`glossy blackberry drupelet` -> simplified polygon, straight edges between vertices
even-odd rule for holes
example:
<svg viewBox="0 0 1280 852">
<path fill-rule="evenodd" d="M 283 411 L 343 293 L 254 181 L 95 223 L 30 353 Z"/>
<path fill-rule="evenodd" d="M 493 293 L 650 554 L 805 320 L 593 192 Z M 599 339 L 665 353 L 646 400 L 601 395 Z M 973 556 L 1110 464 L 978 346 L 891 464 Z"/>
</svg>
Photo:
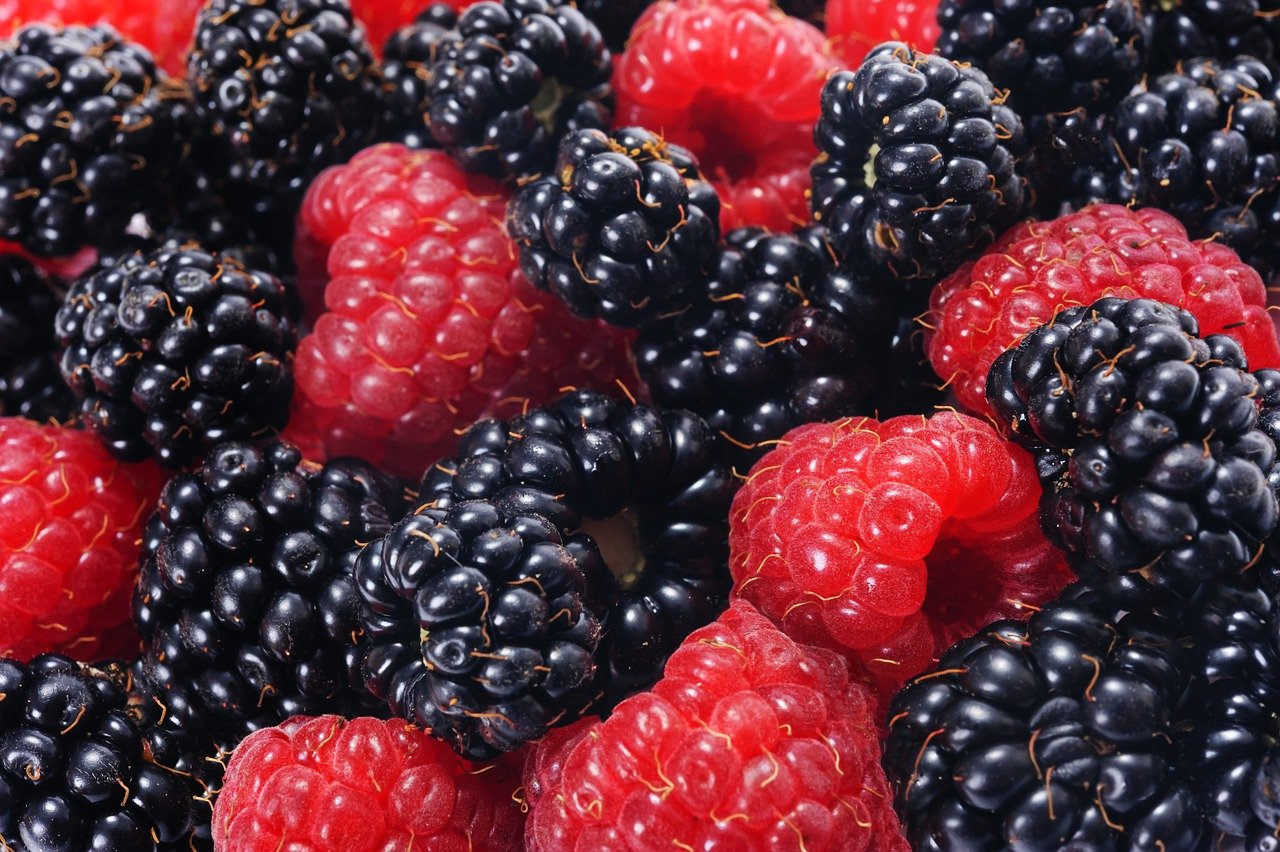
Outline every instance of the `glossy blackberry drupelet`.
<svg viewBox="0 0 1280 852">
<path fill-rule="evenodd" d="M 1163 850 L 1167 852 L 1193 852 L 1208 835 L 1188 778 L 1174 763 L 1175 743 L 1192 668 L 1189 647 L 1175 624 L 1146 612 L 1125 615 L 1099 591 L 1077 583 L 1027 621 L 998 621 L 946 651 L 935 670 L 911 680 L 892 701 L 883 761 L 908 838 L 915 850 Z"/>
<path fill-rule="evenodd" d="M 587 128 L 608 129 L 612 104 L 612 56 L 596 26 L 567 0 L 483 0 L 461 11 L 455 28 L 439 36 L 426 69 L 428 124 L 432 137 L 465 169 L 513 180 L 547 172 L 554 158 L 558 142 L 566 133 Z"/>
<path fill-rule="evenodd" d="M 1142 4 L 1151 35 L 1150 73 L 1158 74 L 1175 69 L 1180 62 L 1205 57 L 1224 61 L 1239 56 L 1251 56 L 1273 66 L 1280 58 L 1280 29 L 1276 19 L 1280 11 L 1280 3 L 1275 0 L 1143 0 Z"/>
<path fill-rule="evenodd" d="M 80 400 L 82 417 L 116 456 L 130 461 L 153 455 L 165 466 L 182 467 L 214 443 L 257 437 L 283 425 L 292 391 L 292 358 L 297 336 L 288 314 L 286 288 L 270 273 L 245 268 L 230 259 L 195 248 L 163 248 L 126 257 L 120 264 L 81 278 L 71 287 L 57 316 L 56 332 L 62 347 L 61 373 Z"/>
<path fill-rule="evenodd" d="M 715 433 L 696 415 L 621 403 L 594 392 L 577 391 L 510 421 L 480 421 L 463 436 L 457 456 L 437 463 L 424 477 L 419 498 L 430 508 L 400 526 L 379 545 L 365 549 L 357 565 L 357 585 L 373 614 L 365 629 L 371 645 L 365 664 L 371 690 L 390 699 L 396 711 L 441 730 L 462 753 L 477 756 L 512 749 L 558 722 L 569 722 L 592 703 L 597 712 L 656 681 L 668 656 L 690 632 L 714 619 L 725 606 L 730 582 L 727 565 L 727 515 L 738 482 L 717 457 Z"/>
<path fill-rule="evenodd" d="M 577 0 L 577 7 L 596 24 L 611 51 L 618 53 L 624 50 L 632 29 L 639 18 L 655 0 Z"/>
<path fill-rule="evenodd" d="M 4 96 L 0 104 L 0 237 L 18 242 L 37 255 L 68 256 L 86 245 L 105 245 L 123 233 L 131 217 L 155 204 L 164 194 L 170 172 L 184 157 L 193 125 L 191 96 L 181 84 L 162 75 L 145 49 L 125 41 L 107 26 L 58 28 L 36 23 L 17 30 L 12 40 L 0 46 L 0 78 Z"/>
<path fill-rule="evenodd" d="M 1130 91 L 1146 70 L 1150 37 L 1137 0 L 1022 0 L 1013 4 L 986 0 L 941 0 L 937 9 L 940 33 L 935 50 L 945 58 L 971 64 L 985 73 L 996 88 L 1009 90 L 1009 103 L 1028 124 L 1032 118 L 1084 108 L 1091 113 L 1106 112 Z"/>
<path fill-rule="evenodd" d="M 1277 446 L 1259 426 L 1259 381 L 1250 374 L 1240 344 L 1223 334 L 1199 339 L 1195 319 L 1187 312 L 1153 301 L 1110 298 L 1062 312 L 996 359 L 988 375 L 987 396 L 999 421 L 1036 456 L 1044 491 L 1040 512 L 1045 535 L 1072 555 L 1076 570 L 1088 579 L 1121 574 L 1181 594 L 1191 594 L 1200 584 L 1247 566 L 1277 523 L 1277 506 L 1273 483 Z"/>
<path fill-rule="evenodd" d="M 27 261 L 15 255 L 2 255 L 0 259 L 0 413 L 9 416 L 19 415 L 33 420 L 67 422 L 74 416 L 75 400 L 59 372 L 57 347 L 54 337 L 54 319 L 62 301 L 62 291 L 52 279 Z"/>
<path fill-rule="evenodd" d="M 569 133 L 561 142 L 553 173 L 518 188 L 508 207 L 507 227 L 519 250 L 522 270 L 531 283 L 558 296 L 579 317 L 600 317 L 618 326 L 633 327 L 654 317 L 685 308 L 714 264 L 719 233 L 720 201 L 689 152 L 641 128 L 625 128 L 608 133 L 590 129 Z"/>
<path fill-rule="evenodd" d="M 842 254 L 868 264 L 890 279 L 933 278 L 951 271 L 967 254 L 981 247 L 1022 216 L 1028 197 L 1024 180 L 1014 168 L 1025 147 L 1022 121 L 1002 100 L 983 73 L 931 54 L 916 53 L 902 43 L 888 42 L 874 48 L 856 72 L 840 72 L 829 78 L 822 92 L 822 112 L 814 134 L 819 153 L 811 171 L 813 186 L 811 204 L 815 219 L 829 229 L 833 243 Z"/>
<path fill-rule="evenodd" d="M 706 417 L 710 425 L 728 439 L 724 447 L 742 474 L 792 427 L 869 411 L 868 404 L 896 323 L 888 298 L 877 292 L 854 266 L 837 273 L 831 253 L 822 246 L 823 235 L 771 234 L 760 229 L 741 229 L 729 234 L 719 252 L 718 264 L 690 309 L 646 324 L 633 346 L 638 368 L 655 401 L 666 407 L 685 408 Z"/>
<path fill-rule="evenodd" d="M 362 690 L 356 642 L 360 631 L 360 603 L 351 579 L 358 548 L 385 533 L 402 506 L 398 486 L 359 459 L 336 459 L 323 466 L 304 461 L 295 446 L 279 440 L 261 448 L 230 442 L 212 449 L 196 472 L 181 474 L 166 484 L 156 513 L 148 523 L 134 601 L 134 619 L 143 640 L 142 672 L 167 701 L 194 707 L 206 714 L 215 742 L 230 749 L 248 732 L 298 714 L 374 714 L 378 705 Z"/>
<path fill-rule="evenodd" d="M 430 5 L 411 23 L 397 29 L 387 40 L 382 52 L 383 95 L 379 137 L 382 141 L 397 142 L 416 149 L 439 147 L 430 133 L 428 114 L 428 70 L 435 56 L 437 44 L 443 35 L 456 26 L 458 13 L 450 3 L 438 2 Z"/>
<path fill-rule="evenodd" d="M 178 765 L 170 765 L 150 748 L 150 739 L 133 721 L 124 688 L 106 673 L 56 655 L 41 655 L 26 664 L 0 659 L 0 814 L 0 836 L 7 848 L 22 850 L 118 850 L 124 852 L 189 849 L 197 787 Z"/>
<path fill-rule="evenodd" d="M 1268 222 L 1265 211 L 1275 203 L 1280 177 L 1280 114 L 1273 94 L 1277 80 L 1267 65 L 1253 58 L 1241 57 L 1220 62 L 1205 59 L 1185 62 L 1181 69 L 1148 81 L 1143 89 L 1125 98 L 1103 121 L 1099 157 L 1076 170 L 1076 206 L 1097 200 L 1137 206 L 1156 206 L 1178 217 L 1193 238 L 1214 238 L 1236 249 L 1243 257 L 1280 234 L 1280 227 Z"/>
</svg>

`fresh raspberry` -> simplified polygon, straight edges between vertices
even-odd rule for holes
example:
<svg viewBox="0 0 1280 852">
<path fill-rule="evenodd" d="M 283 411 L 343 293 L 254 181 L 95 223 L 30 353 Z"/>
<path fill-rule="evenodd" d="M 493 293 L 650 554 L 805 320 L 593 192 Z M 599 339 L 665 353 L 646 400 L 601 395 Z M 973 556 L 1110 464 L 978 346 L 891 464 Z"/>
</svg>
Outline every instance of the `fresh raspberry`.
<svg viewBox="0 0 1280 852">
<path fill-rule="evenodd" d="M 822 32 L 805 21 L 787 16 L 767 0 L 662 0 L 649 7 L 636 24 L 626 51 L 617 59 L 615 126 L 643 126 L 692 151 L 721 198 L 721 231 L 752 224 L 787 233 L 810 220 L 805 194 L 810 184 L 808 168 L 816 155 L 812 130 L 819 114 L 822 83 L 837 63 L 827 50 Z"/>
<path fill-rule="evenodd" d="M 960 267 L 933 290 L 927 322 L 926 351 L 936 373 L 947 381 L 966 410 L 990 416 L 992 412 L 984 396 L 988 370 L 998 356 L 1065 307 L 1090 304 L 1105 296 L 1154 299 L 1184 308 L 1198 319 L 1202 335 L 1224 333 L 1242 343 L 1252 369 L 1280 366 L 1280 341 L 1266 311 L 1267 291 L 1258 273 L 1241 261 L 1236 252 L 1218 243 L 1189 240 L 1186 229 L 1172 215 L 1153 208 L 1130 209 L 1113 205 L 1095 205 L 1048 222 L 1026 222 L 1005 233 L 983 256 Z"/>
<path fill-rule="evenodd" d="M 523 818 L 517 803 L 518 771 L 501 763 L 482 767 L 460 760 L 446 745 L 402 720 L 348 719 L 330 715 L 315 717 L 295 716 L 276 727 L 263 729 L 245 738 L 232 757 L 213 811 L 214 848 L 244 852 L 334 849 L 358 852 L 449 850 L 519 850 Z"/>
<path fill-rule="evenodd" d="M 857 68 L 872 47 L 886 41 L 902 41 L 923 52 L 931 51 L 940 33 L 936 20 L 937 0 L 827 0 L 825 16 L 825 29 L 833 49 L 849 68 Z"/>
<path fill-rule="evenodd" d="M 150 51 L 158 64 L 171 74 L 182 75 L 185 53 L 190 44 L 198 12 L 204 0 L 165 0 L 162 10 L 155 3 L 144 0 L 0 0 L 0 33 L 6 35 L 24 24 L 35 22 L 70 24 L 108 24 L 128 40 L 138 43 Z"/>
<path fill-rule="evenodd" d="M 627 337 L 601 323 L 575 319 L 551 296 L 535 291 L 519 273 L 514 247 L 502 227 L 507 192 L 487 178 L 465 174 L 441 151 L 417 151 L 391 144 L 367 148 L 346 165 L 329 169 L 309 189 L 301 214 L 303 241 L 296 256 L 313 260 L 301 273 L 303 298 L 313 312 L 322 287 L 325 309 L 299 347 L 296 362 L 297 390 L 290 437 L 322 457 L 352 452 L 394 471 L 417 477 L 427 464 L 451 451 L 456 436 L 479 417 L 515 415 L 527 401 L 538 405 L 564 386 L 612 387 L 614 379 L 625 376 Z M 327 271 L 314 265 L 327 254 Z"/>
<path fill-rule="evenodd" d="M 847 665 L 836 654 L 795 644 L 748 604 L 738 600 L 719 620 L 692 633 L 667 662 L 664 677 L 651 690 L 623 701 L 606 721 L 582 721 L 554 732 L 535 746 L 525 766 L 525 792 L 531 808 L 525 839 L 528 852 L 562 852 L 610 849 L 848 850 L 907 850 L 890 804 L 876 740 L 875 696 L 867 686 L 850 680 Z"/>
<path fill-rule="evenodd" d="M 130 622 L 130 598 L 136 571 L 141 531 L 163 481 L 154 464 L 125 464 L 114 459 L 90 433 L 58 426 L 44 426 L 20 417 L 0 417 L 0 656 L 25 660 L 41 652 L 58 651 L 88 662 L 110 656 L 136 656 L 138 638 Z"/>
<path fill-rule="evenodd" d="M 1004 439 L 988 423 L 949 411 L 928 416 L 907 415 L 880 422 L 862 417 L 795 428 L 755 466 L 730 511 L 730 566 L 737 594 L 758 606 L 795 640 L 839 650 L 865 669 L 886 697 L 906 679 L 928 666 L 941 650 L 993 620 L 1018 616 L 1056 594 L 1071 578 L 1063 557 L 1041 533 L 1036 512 L 1040 489 L 1031 455 Z"/>
</svg>

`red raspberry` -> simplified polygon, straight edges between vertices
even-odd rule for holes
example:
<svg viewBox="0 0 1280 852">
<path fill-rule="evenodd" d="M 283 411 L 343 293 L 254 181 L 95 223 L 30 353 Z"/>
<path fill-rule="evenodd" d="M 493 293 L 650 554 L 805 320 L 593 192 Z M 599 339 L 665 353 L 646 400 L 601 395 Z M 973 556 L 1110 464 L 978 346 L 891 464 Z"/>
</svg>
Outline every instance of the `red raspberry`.
<svg viewBox="0 0 1280 852">
<path fill-rule="evenodd" d="M 1071 579 L 1062 554 L 1051 546 L 1039 528 L 1037 508 L 1040 490 L 1031 455 L 1003 439 L 990 424 L 951 411 L 927 416 L 907 415 L 880 422 L 862 417 L 795 428 L 754 467 L 730 512 L 730 563 L 736 594 L 754 603 L 797 641 L 838 649 L 866 670 L 885 698 L 906 679 L 927 667 L 943 649 L 993 620 L 1020 615 L 1056 594 Z"/>
<path fill-rule="evenodd" d="M 197 14 L 204 0 L 165 0 L 161 8 L 147 0 L 0 0 L 0 33 L 8 34 L 24 24 L 38 21 L 67 24 L 109 24 L 126 38 L 147 47 L 161 67 L 171 74 L 182 76 L 186 51 L 191 41 Z"/>
<path fill-rule="evenodd" d="M 519 850 L 523 819 L 516 797 L 519 773 L 505 765 L 475 766 L 457 757 L 448 746 L 401 720 L 298 716 L 247 736 L 233 754 L 214 808 L 212 821 L 214 848 L 244 852 L 337 849 L 353 852 L 452 850 Z"/>
<path fill-rule="evenodd" d="M 664 850 L 906 850 L 879 760 L 874 696 L 868 686 L 850 681 L 847 665 L 836 654 L 797 645 L 748 604 L 738 600 L 717 621 L 692 633 L 667 662 L 664 677 L 652 689 L 621 702 L 606 721 L 584 720 L 555 731 L 536 745 L 525 766 L 525 791 L 531 807 L 525 838 L 528 852 L 583 852 L 602 849 Z"/>
<path fill-rule="evenodd" d="M 809 221 L 806 193 L 810 185 L 809 167 L 816 154 L 812 133 L 820 111 L 820 88 L 836 63 L 826 48 L 824 34 L 807 22 L 787 16 L 767 0 L 662 0 L 649 7 L 635 25 L 626 51 L 617 59 L 614 82 L 617 95 L 615 126 L 644 126 L 693 151 L 722 199 L 721 230 L 752 224 L 787 233 Z"/>
<path fill-rule="evenodd" d="M 136 571 L 141 531 L 163 483 L 159 471 L 152 463 L 128 464 L 115 460 L 90 433 L 60 426 L 47 426 L 14 416 L 0 418 L 0 656 L 26 660 L 39 653 L 57 651 L 87 662 L 109 656 L 136 656 L 138 639 L 130 620 L 130 600 Z"/>
<path fill-rule="evenodd" d="M 931 51 L 939 34 L 936 18 L 937 0 L 828 0 L 825 13 L 825 28 L 833 49 L 850 68 L 857 68 L 873 46 L 886 41 L 903 41 L 923 52 Z"/>
<path fill-rule="evenodd" d="M 1233 250 L 1218 243 L 1190 240 L 1184 227 L 1173 216 L 1153 208 L 1131 210 L 1122 206 L 1097 205 L 1045 222 L 1026 222 L 1008 231 L 978 260 L 963 265 L 936 287 L 931 295 L 925 346 L 934 370 L 952 387 L 962 406 L 978 414 L 992 414 L 985 397 L 986 373 L 999 354 L 1066 307 L 1089 304 L 1104 296 L 1147 297 L 1185 308 L 1198 319 L 1202 335 L 1226 333 L 1244 345 L 1251 369 L 1280 366 L 1280 342 L 1266 312 L 1266 289 L 1258 273 L 1242 262 Z"/>
<path fill-rule="evenodd" d="M 534 291 L 519 272 L 514 247 L 501 226 L 507 197 L 504 188 L 484 177 L 465 174 L 443 153 L 387 144 L 365 149 L 347 165 L 328 169 L 310 186 L 301 211 L 303 241 L 296 254 L 312 264 L 301 271 L 303 298 L 314 306 L 321 287 L 326 310 L 299 346 L 296 361 L 297 392 L 289 436 L 321 457 L 353 452 L 395 471 L 416 476 L 432 461 L 449 452 L 458 434 L 481 416 L 510 416 L 527 403 L 538 405 L 567 385 L 613 389 L 615 379 L 629 377 L 626 335 L 599 322 L 574 319 L 554 297 Z M 314 266 L 327 255 L 327 271 Z"/>
</svg>

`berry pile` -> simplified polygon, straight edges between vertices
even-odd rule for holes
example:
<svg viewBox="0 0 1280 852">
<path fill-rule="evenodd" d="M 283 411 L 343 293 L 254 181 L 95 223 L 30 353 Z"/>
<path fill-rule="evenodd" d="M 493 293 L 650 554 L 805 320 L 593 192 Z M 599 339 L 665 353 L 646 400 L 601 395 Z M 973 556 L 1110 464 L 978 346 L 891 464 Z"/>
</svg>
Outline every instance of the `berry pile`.
<svg viewBox="0 0 1280 852">
<path fill-rule="evenodd" d="M 1280 0 L 173 0 L 0 0 L 0 848 L 36 852 L 712 849 L 830 851 L 1057 850 L 1277 852 L 1280 842 L 1280 354 L 1280 106 Z"/>
</svg>

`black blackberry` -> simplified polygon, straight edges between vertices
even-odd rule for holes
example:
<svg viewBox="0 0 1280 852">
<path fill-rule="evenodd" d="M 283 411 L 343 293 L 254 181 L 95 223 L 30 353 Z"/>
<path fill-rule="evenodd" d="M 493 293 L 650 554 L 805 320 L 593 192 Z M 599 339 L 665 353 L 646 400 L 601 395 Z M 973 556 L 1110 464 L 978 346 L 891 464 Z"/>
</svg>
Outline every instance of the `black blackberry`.
<svg viewBox="0 0 1280 852">
<path fill-rule="evenodd" d="M 292 389 L 292 358 L 297 336 L 288 314 L 286 289 L 274 275 L 240 266 L 233 260 L 195 248 L 165 248 L 126 257 L 118 266 L 97 271 L 73 283 L 57 316 L 56 332 L 63 347 L 61 372 L 81 402 L 82 417 L 116 456 L 133 461 L 152 454 L 166 466 L 181 467 L 213 444 L 260 435 L 284 424 Z"/>
<path fill-rule="evenodd" d="M 820 28 L 824 27 L 826 0 L 777 0 L 777 6 L 788 15 L 803 19 Z"/>
<path fill-rule="evenodd" d="M 1196 60 L 1185 63 L 1181 69 L 1160 76 L 1120 102 L 1103 123 L 1100 157 L 1077 170 L 1076 202 L 1080 206 L 1095 200 L 1142 206 L 1156 206 L 1177 216 L 1194 238 L 1214 237 L 1245 255 L 1280 231 L 1269 232 L 1263 211 L 1274 203 L 1280 179 L 1280 115 L 1273 95 L 1276 79 L 1266 64 L 1245 56 L 1228 61 Z"/>
<path fill-rule="evenodd" d="M 560 139 L 568 132 L 589 128 L 608 129 L 612 107 L 612 56 L 596 26 L 569 2 L 552 0 L 483 0 L 461 11 L 455 28 L 438 37 L 426 68 L 428 125 L 433 138 L 465 169 L 504 178 L 521 178 L 545 172 L 550 166 Z"/>
<path fill-rule="evenodd" d="M 304 461 L 295 446 L 279 440 L 262 448 L 231 442 L 212 449 L 196 472 L 178 475 L 164 487 L 156 514 L 149 520 L 134 598 L 134 619 L 143 640 L 142 673 L 167 702 L 193 707 L 207 714 L 213 739 L 228 749 L 249 732 L 296 714 L 372 713 L 378 705 L 362 689 L 356 644 L 360 629 L 359 600 L 351 579 L 358 548 L 385 533 L 403 498 L 390 481 L 358 459 L 339 459 L 322 466 Z"/>
<path fill-rule="evenodd" d="M 132 720 L 124 688 L 105 673 L 55 655 L 42 655 L 25 664 L 0 658 L 0 840 L 5 848 L 20 850 L 188 850 L 197 788 L 181 767 L 169 765 L 150 748 L 150 740 Z"/>
<path fill-rule="evenodd" d="M 21 27 L 0 51 L 0 236 L 17 242 L 38 255 L 69 256 L 85 245 L 103 245 L 122 235 L 131 217 L 163 198 L 170 171 L 184 158 L 193 127 L 191 98 L 185 87 L 161 74 L 144 48 L 125 41 L 107 26 L 55 28 L 41 23 Z"/>
<path fill-rule="evenodd" d="M 383 106 L 379 137 L 385 141 L 398 142 L 417 149 L 439 147 L 430 133 L 428 111 L 428 69 L 432 63 L 438 41 L 457 24 L 457 11 L 448 3 L 439 2 L 430 4 L 413 22 L 398 29 L 389 37 L 382 50 Z"/>
<path fill-rule="evenodd" d="M 617 53 L 624 50 L 632 29 L 639 18 L 655 0 L 576 0 L 575 5 L 597 25 L 611 51 Z"/>
<path fill-rule="evenodd" d="M 54 337 L 54 319 L 62 301 L 61 288 L 48 276 L 27 261 L 15 255 L 0 255 L 0 415 L 26 417 L 34 420 L 67 422 L 74 416 L 75 400 L 59 372 L 56 343 Z"/>
<path fill-rule="evenodd" d="M 1274 67 L 1280 56 L 1280 27 L 1275 19 L 1280 15 L 1280 3 L 1275 0 L 1142 0 L 1151 36 L 1151 71 L 1158 74 L 1174 69 L 1179 63 L 1199 57 L 1224 60 L 1243 55 L 1252 56 Z"/>
<path fill-rule="evenodd" d="M 981 71 L 889 41 L 874 48 L 857 71 L 834 73 L 823 89 L 821 115 L 814 134 L 820 152 L 812 168 L 812 208 L 816 220 L 828 228 L 836 248 L 854 262 L 865 260 L 885 276 L 897 279 L 933 278 L 951 271 L 965 255 L 981 247 L 1021 217 L 1028 199 L 1024 179 L 1015 172 L 1015 160 L 1024 150 L 1023 126 L 1017 115 L 1005 105 Z"/>
<path fill-rule="evenodd" d="M 719 252 L 718 264 L 692 307 L 643 325 L 634 347 L 637 366 L 655 401 L 663 406 L 689 409 L 707 418 L 711 426 L 725 436 L 735 464 L 742 473 L 795 425 L 869 412 L 867 403 L 884 363 L 878 359 L 892 337 L 896 320 L 887 301 L 852 267 L 837 273 L 829 251 L 798 236 L 773 234 L 757 229 L 740 229 L 729 234 Z"/>
<path fill-rule="evenodd" d="M 371 647 L 364 662 L 370 690 L 389 699 L 395 712 L 432 729 L 465 754 L 478 757 L 513 749 L 559 722 L 568 722 L 593 704 L 597 712 L 657 680 L 667 657 L 689 632 L 713 620 L 725 605 L 730 582 L 727 566 L 727 515 L 738 482 L 716 459 L 714 432 L 694 414 L 620 403 L 593 392 L 578 391 L 508 422 L 481 421 L 463 436 L 457 457 L 439 462 L 425 475 L 420 496 L 426 506 L 379 544 L 365 549 L 357 564 L 356 583 L 372 614 L 364 629 Z"/>
<path fill-rule="evenodd" d="M 1078 584 L 1024 622 L 1000 621 L 947 650 L 934 671 L 915 677 L 892 701 L 883 761 L 908 838 L 914 850 L 1157 850 L 1180 852 L 1207 849 L 1208 833 L 1196 804 L 1191 783 L 1174 760 L 1183 702 L 1193 669 L 1187 642 L 1174 622 L 1148 613 L 1124 614 L 1102 593 Z"/>
<path fill-rule="evenodd" d="M 660 314 L 684 308 L 713 265 L 719 236 L 720 200 L 689 152 L 641 128 L 625 128 L 606 134 L 597 130 L 574 131 L 561 140 L 554 173 L 523 185 L 511 198 L 506 225 L 519 250 L 522 269 L 530 283 L 561 298 L 575 314 L 584 317 L 599 316 L 616 325 L 632 327 Z"/>
<path fill-rule="evenodd" d="M 1042 525 L 1050 540 L 1070 553 L 1083 576 L 1123 575 L 1183 594 L 1192 592 L 1203 582 L 1247 566 L 1277 523 L 1276 495 L 1268 481 L 1276 461 L 1276 445 L 1258 425 L 1260 388 L 1237 341 L 1221 334 L 1199 339 L 1196 321 L 1188 312 L 1153 301 L 1110 298 L 1061 312 L 995 361 L 988 376 L 987 396 L 995 412 L 1017 440 L 1036 454 L 1044 491 L 1040 508 Z"/>
</svg>

